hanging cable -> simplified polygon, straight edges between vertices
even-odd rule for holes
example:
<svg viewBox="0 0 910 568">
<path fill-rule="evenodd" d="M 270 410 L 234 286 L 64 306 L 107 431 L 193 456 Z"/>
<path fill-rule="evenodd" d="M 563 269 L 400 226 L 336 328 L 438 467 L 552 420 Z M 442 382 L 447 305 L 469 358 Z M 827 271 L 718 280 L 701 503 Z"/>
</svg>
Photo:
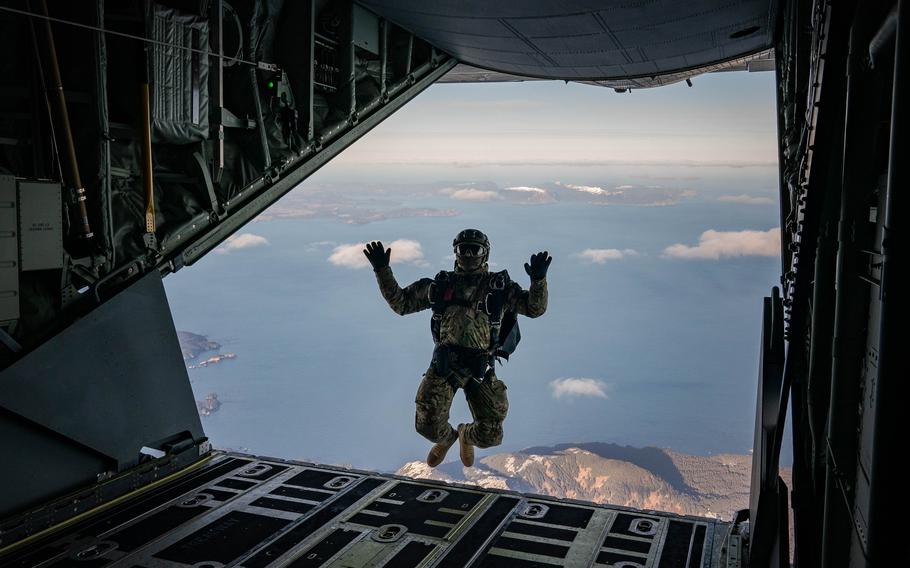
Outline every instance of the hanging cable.
<svg viewBox="0 0 910 568">
<path fill-rule="evenodd" d="M 58 180 L 62 184 L 64 180 L 60 158 L 59 150 L 56 139 L 56 134 L 54 126 L 53 113 L 50 102 L 46 82 L 43 71 L 44 67 L 37 39 L 37 33 L 32 19 L 29 19 L 33 47 L 37 62 L 38 74 L 41 83 L 51 137 L 50 137 L 55 168 L 57 170 Z"/>
<path fill-rule="evenodd" d="M 48 18 L 45 22 L 45 38 L 47 50 L 50 59 L 49 66 L 58 105 L 59 120 L 62 124 L 62 134 L 66 143 L 68 173 L 70 189 L 75 191 L 79 217 L 81 225 L 81 237 L 87 240 L 92 238 L 93 234 L 90 226 L 86 204 L 86 193 L 81 179 L 68 111 L 56 51 L 53 32 Z M 46 0 L 38 0 L 42 13 L 47 14 Z"/>
<path fill-rule="evenodd" d="M 240 63 L 268 71 L 279 71 L 278 66 L 273 63 L 249 61 L 238 57 L 224 57 L 205 49 L 199 49 L 181 45 L 173 44 L 136 35 L 81 23 L 32 12 L 4 6 L 0 6 L 1 11 L 62 24 L 74 27 L 107 34 L 170 48 L 178 49 L 211 57 L 219 58 L 232 64 Z"/>
</svg>

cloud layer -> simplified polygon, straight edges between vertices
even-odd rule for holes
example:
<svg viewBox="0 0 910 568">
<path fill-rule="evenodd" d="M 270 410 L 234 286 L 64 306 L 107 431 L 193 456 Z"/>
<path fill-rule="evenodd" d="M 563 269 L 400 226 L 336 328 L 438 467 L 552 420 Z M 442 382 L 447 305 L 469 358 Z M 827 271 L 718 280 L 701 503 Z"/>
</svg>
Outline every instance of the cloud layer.
<svg viewBox="0 0 910 568">
<path fill-rule="evenodd" d="M 605 264 L 609 260 L 619 260 L 631 256 L 637 256 L 638 252 L 632 249 L 591 249 L 589 248 L 574 255 L 589 263 Z"/>
<path fill-rule="evenodd" d="M 691 246 L 678 243 L 665 248 L 663 253 L 666 257 L 685 259 L 704 259 L 717 260 L 724 257 L 759 256 L 776 257 L 780 255 L 780 241 L 781 235 L 780 228 L 774 228 L 767 231 L 756 231 L 752 230 L 738 231 L 723 231 L 709 230 L 702 233 L 697 246 Z"/>
<path fill-rule="evenodd" d="M 745 194 L 741 194 L 739 195 L 725 195 L 718 197 L 718 201 L 755 205 L 760 204 L 772 204 L 776 202 L 770 197 L 758 197 Z"/>
<path fill-rule="evenodd" d="M 490 201 L 499 198 L 499 194 L 495 191 L 483 190 L 468 188 L 464 189 L 459 189 L 451 193 L 451 197 L 455 199 L 470 201 Z"/>
<path fill-rule="evenodd" d="M 333 265 L 356 269 L 370 267 L 369 262 L 363 253 L 366 243 L 356 243 L 352 244 L 343 244 L 335 247 L 328 260 Z M 420 265 L 425 263 L 421 245 L 418 241 L 407 239 L 398 239 L 384 246 L 392 249 L 390 263 L 395 264 L 410 263 Z"/>
<path fill-rule="evenodd" d="M 570 184 L 564 184 L 558 181 L 555 183 L 557 185 L 578 191 L 598 195 L 608 196 L 617 193 L 595 186 L 590 186 Z"/>
<path fill-rule="evenodd" d="M 216 252 L 224 254 L 247 249 L 260 247 L 268 245 L 269 241 L 264 237 L 250 233 L 242 233 L 229 236 L 225 242 L 216 249 Z"/>
<path fill-rule="evenodd" d="M 567 398 L 584 397 L 608 398 L 607 393 L 609 386 L 604 382 L 600 380 L 589 378 L 560 378 L 549 382 L 553 397 L 557 399 Z"/>
</svg>

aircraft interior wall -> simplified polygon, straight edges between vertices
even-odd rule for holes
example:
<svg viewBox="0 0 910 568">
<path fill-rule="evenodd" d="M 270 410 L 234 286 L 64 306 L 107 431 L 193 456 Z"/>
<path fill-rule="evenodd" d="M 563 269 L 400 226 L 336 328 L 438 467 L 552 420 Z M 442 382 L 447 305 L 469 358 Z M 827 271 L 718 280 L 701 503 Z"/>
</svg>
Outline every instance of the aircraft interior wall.
<svg viewBox="0 0 910 568">
<path fill-rule="evenodd" d="M 17 211 L 62 209 L 62 220 L 47 228 L 51 238 L 31 246 L 34 231 L 22 230 L 26 258 L 2 273 L 7 300 L 0 305 L 0 330 L 8 347 L 0 352 L 0 365 L 7 366 L 116 292 L 119 287 L 150 271 L 172 272 L 194 262 L 300 181 L 447 71 L 455 62 L 411 34 L 348 1 L 295 2 L 243 0 L 200 2 L 174 0 L 109 2 L 90 0 L 46 2 L 49 20 L 40 17 L 46 0 L 3 3 L 9 10 L 0 10 L 0 48 L 16 55 L 0 61 L 0 171 L 4 197 Z M 63 184 L 44 189 L 45 197 L 19 187 L 33 179 Z M 66 116 L 57 97 L 55 69 L 59 69 Z M 6 242 L 11 256 L 21 244 L 15 235 Z M 45 260 L 42 264 L 28 261 L 34 254 Z"/>
<path fill-rule="evenodd" d="M 0 439 L 11 442 L 18 467 L 5 469 L 0 485 L 18 488 L 0 500 L 2 519 L 138 467 L 153 468 L 139 477 L 153 482 L 208 451 L 161 281 L 162 276 L 193 263 L 309 175 L 448 71 L 456 62 L 408 32 L 347 1 L 183 1 L 32 0 L 0 2 L 0 47 L 7 56 L 0 58 L 0 312 Z M 113 497 L 97 487 L 76 500 L 84 507 Z M 37 515 L 35 527 L 61 517 Z"/>
<path fill-rule="evenodd" d="M 896 516 L 907 504 L 893 461 L 903 445 L 900 407 L 907 396 L 907 386 L 898 368 L 902 358 L 896 354 L 897 291 L 902 285 L 895 235 L 903 201 L 894 194 L 904 178 L 905 91 L 901 86 L 907 62 L 907 3 L 792 3 L 786 8 L 779 67 L 781 122 L 781 205 L 784 234 L 783 279 L 786 295 L 788 353 L 784 388 L 792 392 L 792 429 L 794 433 L 793 507 L 795 520 L 796 566 L 867 566 L 910 561 L 898 542 Z"/>
</svg>

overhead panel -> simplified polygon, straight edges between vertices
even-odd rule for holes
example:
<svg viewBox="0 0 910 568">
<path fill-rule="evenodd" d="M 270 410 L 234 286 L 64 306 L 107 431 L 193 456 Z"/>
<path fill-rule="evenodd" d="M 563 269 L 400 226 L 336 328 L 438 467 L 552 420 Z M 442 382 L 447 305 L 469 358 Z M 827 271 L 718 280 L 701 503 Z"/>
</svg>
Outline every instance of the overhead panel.
<svg viewBox="0 0 910 568">
<path fill-rule="evenodd" d="M 476 0 L 426 3 L 416 0 L 362 0 L 363 5 L 407 29 L 468 65 L 490 71 L 529 78 L 591 81 L 645 79 L 645 83 L 634 86 L 655 86 L 659 77 L 697 70 L 713 71 L 712 66 L 753 56 L 770 49 L 772 42 L 771 0 L 718 1 L 707 0 L 606 3 L 581 0 L 554 2 L 489 3 Z"/>
<path fill-rule="evenodd" d="M 61 193 L 60 183 L 36 181 L 20 181 L 18 187 L 20 234 L 21 271 L 56 269 L 63 268 L 63 237 Z"/>
<path fill-rule="evenodd" d="M 352 37 L 354 45 L 376 55 L 380 55 L 380 25 L 376 15 L 354 4 L 352 13 L 353 24 Z"/>
</svg>

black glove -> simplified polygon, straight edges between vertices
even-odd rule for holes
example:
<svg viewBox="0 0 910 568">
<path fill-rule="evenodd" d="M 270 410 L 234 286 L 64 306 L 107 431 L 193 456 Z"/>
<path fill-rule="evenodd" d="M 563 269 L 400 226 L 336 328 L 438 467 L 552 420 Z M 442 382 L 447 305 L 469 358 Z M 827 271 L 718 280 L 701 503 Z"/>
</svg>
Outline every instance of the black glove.
<svg viewBox="0 0 910 568">
<path fill-rule="evenodd" d="M 547 251 L 543 251 L 531 256 L 530 263 L 531 264 L 525 263 L 524 267 L 526 272 L 531 278 L 533 280 L 539 280 L 545 278 L 549 266 L 552 260 Z"/>
<path fill-rule="evenodd" d="M 377 271 L 382 268 L 389 266 L 391 252 L 391 248 L 386 250 L 380 241 L 375 241 L 367 244 L 365 249 L 363 252 L 375 271 Z"/>
</svg>

